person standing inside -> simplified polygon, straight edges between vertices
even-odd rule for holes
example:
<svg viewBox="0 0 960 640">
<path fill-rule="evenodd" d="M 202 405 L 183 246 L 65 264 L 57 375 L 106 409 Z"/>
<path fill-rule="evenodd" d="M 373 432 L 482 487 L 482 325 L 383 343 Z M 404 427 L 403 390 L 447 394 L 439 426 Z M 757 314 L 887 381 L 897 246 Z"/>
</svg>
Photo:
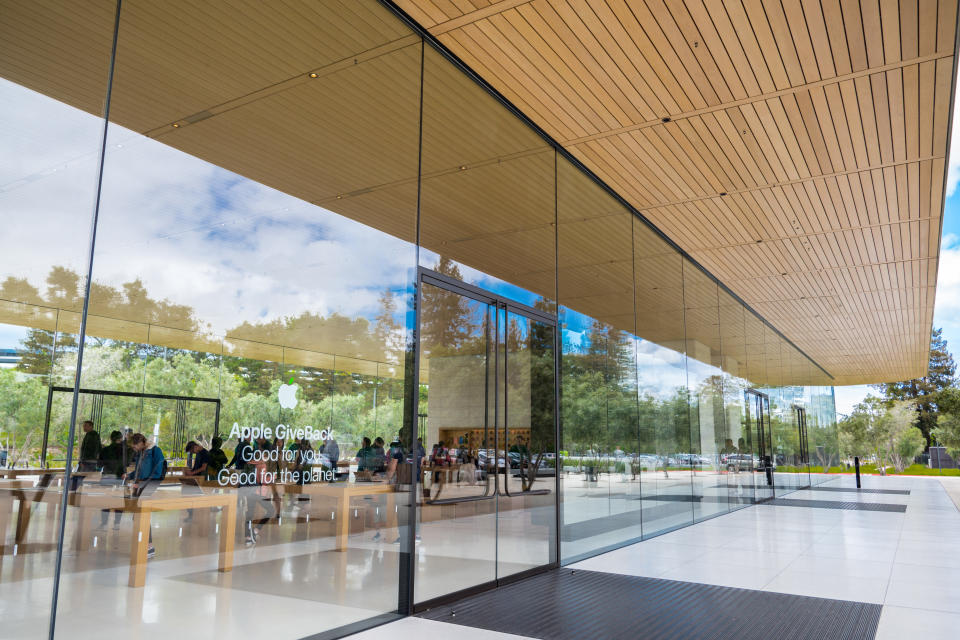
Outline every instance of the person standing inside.
<svg viewBox="0 0 960 640">
<path fill-rule="evenodd" d="M 205 478 L 207 473 L 210 461 L 210 453 L 201 445 L 194 441 L 190 441 L 186 446 L 185 451 L 188 455 L 192 454 L 193 462 L 192 467 L 184 471 L 184 476 L 188 477 Z M 184 523 L 192 522 L 193 518 L 193 509 L 188 509 Z M 200 489 L 192 489 L 199 493 Z M 187 491 L 185 486 L 184 491 Z"/>
<path fill-rule="evenodd" d="M 362 444 L 355 457 L 358 465 L 357 470 L 357 479 L 368 479 L 373 466 L 373 453 L 372 442 L 369 437 L 363 437 Z"/>
<path fill-rule="evenodd" d="M 158 488 L 166 473 L 166 461 L 162 450 L 156 445 L 151 445 L 142 433 L 135 433 L 130 438 L 130 445 L 136 456 L 134 470 L 126 476 L 132 482 L 133 498 L 146 498 Z M 147 557 L 151 558 L 156 555 L 156 551 L 152 543 L 152 528 L 149 535 L 149 543 Z"/>
<path fill-rule="evenodd" d="M 253 448 L 249 436 L 241 436 L 234 453 L 234 455 L 227 466 L 241 472 L 247 470 L 249 463 L 252 459 Z"/>
<path fill-rule="evenodd" d="M 124 450 L 125 446 L 122 433 L 117 429 L 110 433 L 110 443 L 101 449 L 99 461 L 102 471 L 101 485 L 119 485 L 125 472 L 124 460 L 130 457 Z M 110 509 L 102 509 L 99 529 L 104 529 L 107 525 Z M 119 530 L 122 510 L 114 508 L 114 530 Z"/>
<path fill-rule="evenodd" d="M 227 457 L 222 448 L 223 444 L 222 438 L 218 437 L 214 437 L 211 442 L 211 448 L 209 451 L 209 459 L 206 474 L 208 480 L 216 479 L 219 471 L 225 467 L 227 463 Z"/>
<path fill-rule="evenodd" d="M 386 453 L 384 447 L 385 442 L 382 437 L 378 437 L 374 440 L 371 452 L 372 450 L 372 459 L 371 472 L 378 474 L 382 474 L 386 472 Z"/>
<path fill-rule="evenodd" d="M 320 450 L 322 456 L 321 460 L 325 467 L 332 473 L 333 480 L 337 480 L 339 456 L 340 452 L 338 444 L 331 434 L 328 433 L 327 437 Z"/>
<path fill-rule="evenodd" d="M 98 433 L 94 431 L 94 425 L 92 421 L 87 420 L 82 423 L 82 428 L 84 435 L 80 445 L 79 460 L 77 470 L 81 472 L 92 471 L 96 471 L 101 450 L 101 441 Z"/>
</svg>

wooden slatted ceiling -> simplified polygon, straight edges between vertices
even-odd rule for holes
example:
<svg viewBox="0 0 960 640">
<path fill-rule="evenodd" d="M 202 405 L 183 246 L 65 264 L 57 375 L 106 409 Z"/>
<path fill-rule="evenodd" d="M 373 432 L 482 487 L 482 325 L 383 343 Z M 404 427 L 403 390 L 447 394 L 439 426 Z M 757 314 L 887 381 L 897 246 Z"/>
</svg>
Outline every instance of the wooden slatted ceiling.
<svg viewBox="0 0 960 640">
<path fill-rule="evenodd" d="M 484 46 L 461 55 L 576 154 L 829 369 L 862 380 L 909 369 L 924 358 L 935 280 L 946 105 L 953 50 L 929 42 L 947 42 L 950 5 L 938 4 L 934 31 L 926 13 L 905 8 L 902 20 L 882 11 L 883 57 L 876 58 L 876 44 L 828 17 L 827 43 L 848 46 L 848 64 L 805 66 L 806 57 L 788 55 L 793 10 L 757 23 L 757 3 L 708 5 L 718 33 L 688 42 L 676 34 L 698 34 L 705 14 L 679 4 L 502 2 L 434 5 L 435 31 Z M 276 4 L 266 14 L 257 3 L 225 11 L 223 6 L 180 0 L 175 4 L 125 2 L 112 113 L 116 122 L 208 161 L 411 241 L 415 231 L 419 43 L 374 5 L 334 3 L 316 7 L 325 17 L 299 15 L 297 3 Z M 551 298 L 553 294 L 552 206 L 550 153 L 539 140 L 430 49 L 425 67 L 422 206 L 423 246 Z M 635 222 L 632 283 L 625 247 L 606 236 L 624 227 L 623 211 L 562 168 L 559 189 L 561 301 L 595 318 L 680 350 L 686 338 L 714 348 L 716 330 L 696 304 L 686 304 L 679 257 Z M 97 114 L 100 50 L 89 46 L 109 23 L 109 11 L 92 12 L 86 25 L 51 0 L 34 13 L 13 2 L 4 15 L 19 28 L 4 38 L 3 76 Z M 756 36 L 717 62 L 713 54 L 733 44 L 722 11 L 738 33 L 748 23 Z M 731 354 L 759 346 L 720 323 Z M 756 360 L 740 359 L 756 381 L 779 365 Z M 895 52 L 891 24 L 918 35 Z M 305 25 L 280 40 L 284 25 L 299 20 Z M 73 64 L 72 52 L 82 52 L 69 75 L 50 72 Z M 815 29 L 809 44 L 823 50 L 823 33 Z M 756 83 L 728 77 L 731 64 Z M 629 312 L 630 286 L 637 314 Z M 771 57 L 770 45 L 787 50 Z M 881 336 L 865 346 L 863 335 Z"/>
<path fill-rule="evenodd" d="M 397 0 L 408 13 L 730 287 L 845 384 L 908 378 L 924 374 L 934 299 L 957 22 L 957 0 L 681 0 L 503 0 L 486 3 L 451 0 Z"/>
</svg>

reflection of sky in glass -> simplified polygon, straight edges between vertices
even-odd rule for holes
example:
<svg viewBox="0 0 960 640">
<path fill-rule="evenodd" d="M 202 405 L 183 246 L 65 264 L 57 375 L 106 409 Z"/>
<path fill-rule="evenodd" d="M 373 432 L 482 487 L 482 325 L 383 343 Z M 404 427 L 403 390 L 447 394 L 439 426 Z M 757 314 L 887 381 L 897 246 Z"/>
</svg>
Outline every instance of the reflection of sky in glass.
<svg viewBox="0 0 960 640">
<path fill-rule="evenodd" d="M 404 292 L 414 254 L 411 245 L 322 208 L 250 180 L 150 139 L 137 137 L 134 144 L 110 145 L 106 160 L 97 255 L 95 261 L 95 280 L 117 286 L 134 274 L 141 277 L 151 297 L 191 306 L 200 321 L 221 332 L 245 322 L 264 322 L 308 312 L 323 316 L 339 313 L 351 317 L 364 317 L 372 322 L 379 310 L 378 298 L 387 286 L 397 293 Z M 131 132 L 112 125 L 109 139 L 127 139 Z M 404 322 L 400 299 L 395 314 L 396 322 Z"/>
<path fill-rule="evenodd" d="M 503 297 L 531 307 L 535 306 L 544 297 L 523 288 L 477 270 L 461 263 L 456 263 L 464 282 L 469 283 Z M 433 271 L 440 261 L 441 255 L 426 248 L 420 248 L 420 264 Z"/>
<path fill-rule="evenodd" d="M 0 349 L 21 349 L 21 342 L 26 336 L 29 330 L 29 328 L 0 323 Z"/>
</svg>

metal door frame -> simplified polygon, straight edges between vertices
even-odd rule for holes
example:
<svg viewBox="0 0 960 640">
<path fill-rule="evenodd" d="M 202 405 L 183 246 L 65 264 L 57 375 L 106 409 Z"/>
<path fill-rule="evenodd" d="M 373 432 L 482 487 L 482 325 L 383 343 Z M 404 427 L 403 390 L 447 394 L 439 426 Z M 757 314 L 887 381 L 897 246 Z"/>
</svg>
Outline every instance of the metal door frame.
<svg viewBox="0 0 960 640">
<path fill-rule="evenodd" d="M 495 369 L 494 400 L 494 446 L 495 486 L 493 494 L 462 499 L 440 500 L 430 504 L 447 504 L 459 502 L 497 499 L 500 495 L 498 455 L 499 429 L 496 425 L 500 386 L 506 384 L 506 339 L 500 344 L 500 313 L 513 313 L 553 327 L 554 391 L 554 438 L 555 454 L 558 467 L 560 442 L 559 423 L 559 360 L 560 356 L 559 323 L 557 316 L 427 268 L 418 266 L 415 302 L 415 316 L 412 402 L 414 419 L 419 410 L 419 380 L 421 345 L 420 335 L 423 285 L 427 284 L 493 307 L 495 315 L 494 365 Z M 560 468 L 555 471 L 554 494 L 555 522 L 554 531 L 553 558 L 546 564 L 440 596 L 419 603 L 415 602 L 416 559 L 415 536 L 408 533 L 407 556 L 407 594 L 400 593 L 400 613 L 412 614 L 477 593 L 509 584 L 560 566 Z M 418 475 L 414 471 L 410 494 L 411 515 L 407 527 L 415 529 L 419 507 L 416 502 Z M 499 381 L 501 345 L 504 353 L 503 380 Z M 505 472 L 509 475 L 510 469 L 505 448 Z M 504 435 L 509 436 L 508 422 L 504 419 Z M 499 522 L 499 509 L 495 513 L 495 523 Z M 499 545 L 498 533 L 493 544 Z M 498 561 L 495 554 L 495 575 Z M 417 442 L 411 432 L 412 444 Z M 506 396 L 503 407 L 506 413 Z"/>
<path fill-rule="evenodd" d="M 809 463 L 809 448 L 807 422 L 807 412 L 806 408 L 795 404 L 793 408 L 797 423 L 800 447 L 801 463 L 806 467 L 807 479 L 807 483 L 799 488 L 809 488 L 811 485 Z"/>
<path fill-rule="evenodd" d="M 770 423 L 770 412 L 769 395 L 753 388 L 744 389 L 745 401 L 747 408 L 747 415 L 749 420 L 751 407 L 757 408 L 755 419 L 759 441 L 759 458 L 763 474 L 768 482 L 764 489 L 768 487 L 771 492 L 771 496 L 761 499 L 756 498 L 759 488 L 756 483 L 756 474 L 754 470 L 754 503 L 764 502 L 776 497 L 776 485 L 773 467 L 772 427 Z M 767 451 L 771 455 L 764 455 Z"/>
</svg>

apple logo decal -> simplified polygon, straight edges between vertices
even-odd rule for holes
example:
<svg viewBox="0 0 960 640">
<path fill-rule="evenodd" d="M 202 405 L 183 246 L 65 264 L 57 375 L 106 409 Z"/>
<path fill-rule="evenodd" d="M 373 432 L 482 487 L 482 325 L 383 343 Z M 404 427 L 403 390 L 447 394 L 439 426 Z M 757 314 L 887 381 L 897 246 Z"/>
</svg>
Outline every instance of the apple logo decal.
<svg viewBox="0 0 960 640">
<path fill-rule="evenodd" d="M 298 402 L 296 395 L 298 389 L 298 385 L 294 383 L 294 378 L 290 377 L 289 384 L 281 384 L 278 391 L 279 402 L 282 409 L 294 409 Z"/>
</svg>

